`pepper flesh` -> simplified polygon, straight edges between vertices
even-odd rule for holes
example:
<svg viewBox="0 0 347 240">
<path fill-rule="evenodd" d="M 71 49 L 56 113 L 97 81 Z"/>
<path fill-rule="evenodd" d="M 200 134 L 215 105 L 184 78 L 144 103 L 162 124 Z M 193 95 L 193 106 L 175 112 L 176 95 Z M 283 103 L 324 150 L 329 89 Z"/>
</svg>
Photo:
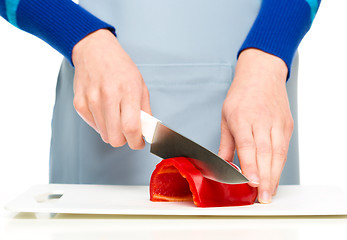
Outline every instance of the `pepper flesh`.
<svg viewBox="0 0 347 240">
<path fill-rule="evenodd" d="M 175 202 L 182 201 L 193 201 L 197 207 L 212 207 L 235 206 L 250 205 L 255 202 L 257 195 L 257 188 L 251 187 L 247 183 L 239 184 L 227 184 L 218 182 L 204 177 L 198 169 L 190 162 L 188 158 L 182 157 L 177 157 L 175 158 L 165 159 L 158 163 L 155 170 L 153 171 L 150 182 L 150 201 L 171 201 Z"/>
</svg>

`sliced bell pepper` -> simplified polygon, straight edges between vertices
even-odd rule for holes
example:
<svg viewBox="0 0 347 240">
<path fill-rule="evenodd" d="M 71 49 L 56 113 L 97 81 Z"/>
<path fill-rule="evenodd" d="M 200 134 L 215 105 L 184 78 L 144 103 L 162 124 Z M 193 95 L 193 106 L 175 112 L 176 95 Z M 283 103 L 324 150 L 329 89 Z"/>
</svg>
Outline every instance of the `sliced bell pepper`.
<svg viewBox="0 0 347 240">
<path fill-rule="evenodd" d="M 197 207 L 212 207 L 233 206 L 250 205 L 255 202 L 257 195 L 257 188 L 251 187 L 247 183 L 239 184 L 225 184 L 205 178 L 197 168 L 190 162 L 188 158 L 182 157 L 177 157 L 175 158 L 165 159 L 158 163 L 155 170 L 153 171 L 150 182 L 150 201 L 171 201 L 175 202 L 180 201 L 193 201 Z"/>
</svg>

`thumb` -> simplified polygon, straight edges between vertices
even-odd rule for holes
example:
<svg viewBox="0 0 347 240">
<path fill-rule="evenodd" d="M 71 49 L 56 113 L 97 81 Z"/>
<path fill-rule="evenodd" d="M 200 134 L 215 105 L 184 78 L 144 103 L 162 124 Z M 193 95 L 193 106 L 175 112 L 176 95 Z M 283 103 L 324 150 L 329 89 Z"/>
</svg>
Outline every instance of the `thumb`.
<svg viewBox="0 0 347 240">
<path fill-rule="evenodd" d="M 221 124 L 221 134 L 220 145 L 218 155 L 223 159 L 230 162 L 233 162 L 233 160 L 235 152 L 235 144 L 233 136 L 231 134 L 225 119 L 222 119 Z"/>
</svg>

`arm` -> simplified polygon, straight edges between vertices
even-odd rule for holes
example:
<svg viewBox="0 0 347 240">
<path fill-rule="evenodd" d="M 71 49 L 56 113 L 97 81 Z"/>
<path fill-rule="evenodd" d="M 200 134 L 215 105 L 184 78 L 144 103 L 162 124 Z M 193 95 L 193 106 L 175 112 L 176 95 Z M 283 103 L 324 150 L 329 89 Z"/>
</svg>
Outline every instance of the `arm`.
<svg viewBox="0 0 347 240">
<path fill-rule="evenodd" d="M 99 133 L 104 141 L 118 148 L 127 142 L 132 149 L 139 149 L 145 147 L 141 132 L 140 115 L 140 109 L 150 113 L 149 96 L 148 90 L 137 67 L 123 49 L 115 36 L 115 28 L 97 18 L 70 0 L 0 0 L 0 14 L 13 25 L 40 38 L 49 44 L 65 56 L 75 68 L 74 89 L 74 105 L 77 112 L 85 121 Z"/>
<path fill-rule="evenodd" d="M 271 196 L 275 194 L 286 159 L 290 140 L 293 129 L 293 121 L 290 110 L 286 89 L 286 82 L 288 78 L 293 57 L 301 40 L 309 29 L 320 2 L 319 0 L 263 0 L 262 7 L 254 24 L 240 50 L 234 78 L 223 106 L 221 128 L 221 140 L 219 154 L 223 159 L 232 160 L 236 149 L 239 157 L 242 170 L 250 181 L 250 185 L 258 187 L 258 200 L 263 203 L 271 203 Z"/>
<path fill-rule="evenodd" d="M 238 57 L 242 51 L 249 48 L 255 48 L 278 57 L 284 61 L 288 69 L 288 74 L 290 72 L 292 61 L 296 51 L 301 41 L 310 28 L 317 11 L 320 4 L 321 0 L 263 0 L 260 11 L 251 29 L 239 51 Z"/>
<path fill-rule="evenodd" d="M 0 15 L 13 25 L 42 39 L 66 57 L 72 65 L 72 49 L 79 41 L 89 34 L 99 29 L 106 28 L 115 33 L 114 27 L 100 20 L 70 0 L 0 0 Z"/>
</svg>

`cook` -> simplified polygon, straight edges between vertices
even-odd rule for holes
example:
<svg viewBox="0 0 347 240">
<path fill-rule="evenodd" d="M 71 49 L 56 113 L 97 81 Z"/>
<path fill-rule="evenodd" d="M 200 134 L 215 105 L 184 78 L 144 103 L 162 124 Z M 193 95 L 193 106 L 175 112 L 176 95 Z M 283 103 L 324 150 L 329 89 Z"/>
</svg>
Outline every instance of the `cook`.
<svg viewBox="0 0 347 240">
<path fill-rule="evenodd" d="M 321 0 L 203 0 L 175 0 L 125 0 L 80 0 L 80 6 L 69 0 L 52 1 L 48 0 L 0 0 L 0 14 L 13 25 L 42 39 L 65 56 L 58 78 L 55 105 L 53 115 L 50 160 L 50 183 L 113 184 L 148 184 L 151 173 L 160 159 L 150 154 L 141 136 L 140 109 L 148 112 L 179 132 L 218 154 L 223 158 L 240 164 L 242 170 L 252 186 L 258 186 L 258 201 L 269 204 L 279 184 L 299 184 L 299 173 L 297 135 L 295 130 L 290 144 L 296 113 L 296 49 L 311 25 Z M 287 95 L 286 82 L 293 83 L 293 89 L 288 89 L 290 102 Z M 293 104 L 292 116 L 289 103 Z"/>
</svg>

